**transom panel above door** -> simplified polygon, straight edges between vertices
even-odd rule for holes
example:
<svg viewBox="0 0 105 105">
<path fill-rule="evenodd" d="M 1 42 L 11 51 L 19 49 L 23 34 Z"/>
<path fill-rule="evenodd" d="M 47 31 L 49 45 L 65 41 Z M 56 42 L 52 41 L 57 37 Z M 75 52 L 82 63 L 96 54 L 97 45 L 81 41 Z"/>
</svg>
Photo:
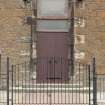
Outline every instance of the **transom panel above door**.
<svg viewBox="0 0 105 105">
<path fill-rule="evenodd" d="M 37 20 L 37 31 L 42 32 L 68 32 L 70 27 L 70 22 L 69 24 L 68 20 Z"/>
<path fill-rule="evenodd" d="M 56 18 L 54 19 L 59 18 L 67 18 L 68 16 L 68 0 L 37 0 L 37 11 L 38 15 L 37 13 L 39 19 L 40 18 L 51 18 L 49 19 L 54 18 L 52 19 Z"/>
</svg>

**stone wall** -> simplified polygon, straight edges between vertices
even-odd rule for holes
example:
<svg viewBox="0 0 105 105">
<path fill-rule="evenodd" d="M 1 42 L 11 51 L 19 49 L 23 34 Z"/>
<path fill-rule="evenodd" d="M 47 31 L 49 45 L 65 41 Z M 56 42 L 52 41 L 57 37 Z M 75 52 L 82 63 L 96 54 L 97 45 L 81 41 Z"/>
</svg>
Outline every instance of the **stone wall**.
<svg viewBox="0 0 105 105">
<path fill-rule="evenodd" d="M 31 13 L 29 9 L 24 8 L 24 6 L 22 0 L 0 0 L 0 53 L 4 56 L 9 56 L 11 58 L 12 62 L 17 63 L 19 63 L 25 61 L 27 59 L 29 59 L 29 51 L 30 45 L 29 41 L 26 40 L 29 40 L 30 32 L 30 25 L 29 27 L 26 23 L 25 25 L 25 17 Z"/>
<path fill-rule="evenodd" d="M 91 58 L 94 56 L 96 57 L 97 71 L 99 73 L 105 73 L 105 0 L 85 0 L 85 8 L 81 10 L 81 11 L 80 13 L 79 8 L 76 14 L 77 16 L 81 17 L 81 14 L 85 19 L 85 25 L 86 23 L 85 27 L 79 28 L 76 29 L 77 36 L 78 34 L 85 35 L 85 43 L 81 45 L 78 45 L 76 46 L 77 48 L 78 49 L 85 52 L 85 58 L 81 60 L 86 63 L 90 62 Z"/>
<path fill-rule="evenodd" d="M 76 41 L 75 46 L 77 54 L 77 60 L 78 60 L 82 62 L 89 63 L 91 60 L 93 55 L 94 56 L 96 57 L 97 69 L 98 73 L 105 72 L 104 68 L 105 68 L 105 24 L 105 0 L 83 0 L 85 1 L 83 5 L 76 9 L 75 18 L 81 18 L 76 20 L 81 22 L 77 23 L 75 26 L 76 32 L 75 30 Z M 28 59 L 29 59 L 30 44 L 29 42 L 30 30 L 30 26 L 26 24 L 25 23 L 25 17 L 28 17 L 26 16 L 31 15 L 31 10 L 24 7 L 22 0 L 0 0 L 0 53 L 1 53 L 5 56 L 10 56 L 12 60 L 12 62 L 17 63 L 22 62 Z M 80 56 L 79 58 L 78 56 L 78 52 Z M 84 19 L 84 21 L 80 21 L 83 19 Z"/>
</svg>

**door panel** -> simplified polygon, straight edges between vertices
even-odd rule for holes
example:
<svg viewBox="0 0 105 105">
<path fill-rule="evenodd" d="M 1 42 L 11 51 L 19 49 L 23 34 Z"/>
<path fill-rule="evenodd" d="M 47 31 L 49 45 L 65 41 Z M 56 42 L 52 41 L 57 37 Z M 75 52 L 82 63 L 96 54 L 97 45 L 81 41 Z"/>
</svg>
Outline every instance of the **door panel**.
<svg viewBox="0 0 105 105">
<path fill-rule="evenodd" d="M 38 57 L 40 60 L 37 66 L 37 82 L 52 82 L 50 83 L 57 82 L 64 82 L 68 80 L 68 64 L 67 60 L 68 54 L 67 39 L 68 37 L 67 33 L 38 33 L 38 43 L 37 47 Z"/>
</svg>

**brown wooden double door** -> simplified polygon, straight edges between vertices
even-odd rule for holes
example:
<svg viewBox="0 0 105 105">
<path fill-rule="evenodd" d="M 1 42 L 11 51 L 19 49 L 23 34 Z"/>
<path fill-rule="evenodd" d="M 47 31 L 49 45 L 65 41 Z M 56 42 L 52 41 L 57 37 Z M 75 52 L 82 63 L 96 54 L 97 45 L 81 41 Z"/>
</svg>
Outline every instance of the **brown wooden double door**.
<svg viewBox="0 0 105 105">
<path fill-rule="evenodd" d="M 50 83 L 67 82 L 68 80 L 68 59 L 67 61 L 68 57 L 68 40 L 67 42 L 68 37 L 67 33 L 49 32 L 40 32 L 39 34 L 38 32 L 38 36 L 37 51 L 38 57 L 37 70 L 37 74 L 36 79 L 37 77 L 37 82 L 41 83 L 50 82 Z"/>
</svg>

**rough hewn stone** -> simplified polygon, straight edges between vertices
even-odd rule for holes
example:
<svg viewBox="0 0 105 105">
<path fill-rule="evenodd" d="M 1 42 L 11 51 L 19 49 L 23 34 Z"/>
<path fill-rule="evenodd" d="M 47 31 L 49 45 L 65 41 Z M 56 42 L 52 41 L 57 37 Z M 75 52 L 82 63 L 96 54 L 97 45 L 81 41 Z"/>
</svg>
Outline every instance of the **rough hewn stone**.
<svg viewBox="0 0 105 105">
<path fill-rule="evenodd" d="M 28 43 L 24 43 L 20 41 L 21 37 L 28 36 L 30 35 L 30 26 L 26 25 L 24 22 L 24 17 L 31 14 L 31 12 L 29 9 L 25 9 L 22 0 L 0 0 L 0 52 L 5 56 L 9 56 L 11 57 L 13 62 L 16 63 L 22 62 L 23 61 L 29 59 L 29 57 L 25 56 L 21 56 L 21 52 L 24 52 L 24 50 L 29 52 L 30 48 L 30 44 Z M 76 14 L 75 12 L 76 17 L 83 17 L 86 21 L 85 20 L 86 24 L 85 27 L 77 27 L 76 30 L 76 34 L 79 35 L 85 35 L 85 43 L 76 45 L 76 48 L 81 51 L 85 52 L 85 57 L 82 61 L 81 59 L 81 62 L 89 63 L 92 58 L 92 56 L 94 56 L 96 57 L 97 69 L 98 72 L 105 72 L 104 67 L 105 69 L 105 0 L 85 0 L 86 3 L 85 8 L 77 9 L 76 10 Z"/>
<path fill-rule="evenodd" d="M 84 50 L 86 55 L 84 59 L 83 58 L 82 62 L 86 62 L 86 63 L 90 62 L 91 58 L 94 56 L 96 57 L 97 71 L 99 73 L 105 73 L 105 0 L 87 0 L 86 3 L 85 9 L 83 11 L 84 11 L 86 12 L 82 12 L 82 10 L 81 9 L 81 13 L 86 20 L 86 27 L 81 29 L 82 28 L 78 29 L 80 28 L 77 29 L 77 34 L 85 34 L 86 36 L 86 41 L 84 45 L 78 46 L 77 45 L 77 49 L 82 49 Z M 79 15 L 79 11 L 80 12 L 78 9 L 78 17 L 82 15 Z"/>
<path fill-rule="evenodd" d="M 0 0 L 0 52 L 1 52 L 3 56 L 9 56 L 12 60 L 12 62 L 17 63 L 24 61 L 24 60 L 30 58 L 26 56 L 21 56 L 21 52 L 22 50 L 26 50 L 29 51 L 30 44 L 29 43 L 25 43 L 18 41 L 22 36 L 26 36 L 26 37 L 30 35 L 30 26 L 28 26 L 28 25 L 24 23 L 25 16 L 26 16 L 28 12 L 29 14 L 29 10 L 27 10 L 23 7 L 22 7 L 23 5 L 21 1 L 22 0 Z"/>
</svg>

